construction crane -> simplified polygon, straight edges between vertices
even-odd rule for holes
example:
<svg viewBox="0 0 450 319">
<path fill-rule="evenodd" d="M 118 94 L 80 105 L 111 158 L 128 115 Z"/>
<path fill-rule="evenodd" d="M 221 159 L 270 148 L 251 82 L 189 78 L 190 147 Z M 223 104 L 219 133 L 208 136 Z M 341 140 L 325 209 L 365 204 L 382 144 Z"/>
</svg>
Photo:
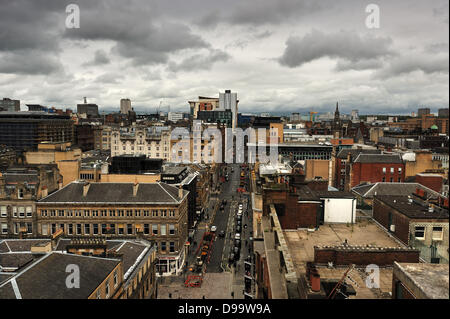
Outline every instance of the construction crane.
<svg viewBox="0 0 450 319">
<path fill-rule="evenodd" d="M 313 115 L 318 114 L 318 112 L 316 112 L 310 111 L 310 121 L 313 122 Z"/>
<path fill-rule="evenodd" d="M 338 292 L 340 288 L 344 283 L 346 278 L 354 268 L 356 266 L 353 264 L 351 265 L 350 265 L 348 269 L 347 269 L 342 277 L 335 287 L 333 289 L 330 294 L 329 293 L 328 299 L 334 299 L 336 295 L 336 292 Z"/>
</svg>

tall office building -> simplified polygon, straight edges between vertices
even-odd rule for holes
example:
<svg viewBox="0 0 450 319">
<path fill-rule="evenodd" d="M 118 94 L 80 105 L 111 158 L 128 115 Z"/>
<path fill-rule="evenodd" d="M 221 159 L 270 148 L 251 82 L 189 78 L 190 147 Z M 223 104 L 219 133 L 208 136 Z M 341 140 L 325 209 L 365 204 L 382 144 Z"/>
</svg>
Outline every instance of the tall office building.
<svg viewBox="0 0 450 319">
<path fill-rule="evenodd" d="M 232 127 L 234 130 L 237 126 L 238 114 L 238 106 L 237 93 L 231 93 L 231 90 L 226 90 L 225 93 L 219 93 L 219 109 L 224 110 L 231 110 L 232 114 L 233 114 L 232 123 Z"/>
<path fill-rule="evenodd" d="M 98 106 L 97 104 L 87 103 L 87 100 L 85 96 L 84 98 L 84 103 L 82 104 L 77 104 L 77 112 L 80 116 L 81 114 L 85 115 L 88 118 L 94 117 L 98 117 L 99 113 L 98 112 Z"/>
<path fill-rule="evenodd" d="M 131 104 L 131 100 L 129 99 L 121 99 L 120 104 L 120 113 L 124 114 L 128 114 L 128 112 L 132 110 Z"/>
<path fill-rule="evenodd" d="M 7 98 L 2 98 L 4 99 L 0 100 L 0 111 L 3 111 L 16 112 L 20 111 L 20 100 L 14 100 Z"/>
</svg>

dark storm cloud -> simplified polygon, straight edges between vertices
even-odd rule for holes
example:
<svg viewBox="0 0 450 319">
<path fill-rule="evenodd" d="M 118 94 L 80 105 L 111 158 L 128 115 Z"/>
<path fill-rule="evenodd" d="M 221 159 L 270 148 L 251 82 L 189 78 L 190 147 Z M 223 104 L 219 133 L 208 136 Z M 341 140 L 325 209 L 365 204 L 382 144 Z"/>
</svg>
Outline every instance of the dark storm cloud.
<svg viewBox="0 0 450 319">
<path fill-rule="evenodd" d="M 155 17 L 155 13 L 150 6 L 140 1 L 140 5 L 131 6 L 121 2 L 113 2 L 108 5 L 102 2 L 98 7 L 88 11 L 82 11 L 80 20 L 81 27 L 77 29 L 67 29 L 64 36 L 70 39 L 79 39 L 95 41 L 102 40 L 110 40 L 116 42 L 112 52 L 132 60 L 133 65 L 159 64 L 167 62 L 170 54 L 184 49 L 205 48 L 211 46 L 200 36 L 192 33 L 190 27 L 182 23 L 166 21 L 158 22 Z"/>
<path fill-rule="evenodd" d="M 347 32 L 341 31 L 337 33 L 331 33 L 327 34 L 317 30 L 314 30 L 302 37 L 294 36 L 289 37 L 286 43 L 286 48 L 283 54 L 278 60 L 281 65 L 293 68 L 298 67 L 306 63 L 325 57 L 338 58 L 353 62 L 359 62 L 365 60 L 371 60 L 386 56 L 393 54 L 390 48 L 392 40 L 388 38 L 374 37 L 370 35 L 362 36 L 354 32 Z"/>
<path fill-rule="evenodd" d="M 224 62 L 230 59 L 230 55 L 223 51 L 219 50 L 211 50 L 207 55 L 199 54 L 194 55 L 185 59 L 178 64 L 173 62 L 169 63 L 168 67 L 169 71 L 175 72 L 182 71 L 208 70 L 211 69 L 212 65 L 217 62 Z"/>
</svg>

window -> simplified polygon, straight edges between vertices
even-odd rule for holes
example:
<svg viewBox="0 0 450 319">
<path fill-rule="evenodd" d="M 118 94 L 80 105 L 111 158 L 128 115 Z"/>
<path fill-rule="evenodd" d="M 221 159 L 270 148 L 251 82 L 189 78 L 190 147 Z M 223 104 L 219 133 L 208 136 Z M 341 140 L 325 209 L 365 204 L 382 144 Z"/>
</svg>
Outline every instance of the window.
<svg viewBox="0 0 450 319">
<path fill-rule="evenodd" d="M 166 225 L 162 225 L 160 226 L 161 230 L 161 234 L 162 236 L 166 236 Z"/>
<path fill-rule="evenodd" d="M 106 234 L 106 224 L 101 224 L 101 232 L 102 234 Z"/>
<path fill-rule="evenodd" d="M 153 235 L 158 235 L 158 225 L 152 225 L 152 231 Z"/>
<path fill-rule="evenodd" d="M 390 169 L 390 173 L 393 174 L 394 174 L 394 167 L 391 167 Z"/>
<path fill-rule="evenodd" d="M 152 210 L 152 217 L 158 217 L 158 210 Z"/>
<path fill-rule="evenodd" d="M 170 210 L 169 213 L 170 218 L 171 217 L 175 217 L 175 210 Z"/>
<path fill-rule="evenodd" d="M 18 207 L 19 216 L 20 218 L 24 218 L 25 216 L 25 208 L 23 207 Z"/>
<path fill-rule="evenodd" d="M 435 240 L 442 240 L 443 238 L 443 227 L 433 227 L 432 235 L 432 239 Z"/>
<path fill-rule="evenodd" d="M 73 224 L 68 224 L 68 234 L 71 235 L 73 234 Z"/>
<path fill-rule="evenodd" d="M 173 252 L 175 251 L 175 242 L 170 242 L 170 250 L 168 251 Z"/>
<path fill-rule="evenodd" d="M 161 217 L 167 217 L 167 210 L 161 210 Z"/>
<path fill-rule="evenodd" d="M 166 251 L 167 247 L 166 246 L 166 242 L 162 242 L 160 243 L 161 251 Z"/>
<path fill-rule="evenodd" d="M 118 227 L 119 235 L 123 235 L 124 233 L 124 229 L 123 224 L 119 224 Z"/>
<path fill-rule="evenodd" d="M 110 232 L 113 234 L 117 233 L 116 232 L 115 228 L 115 224 L 110 224 Z"/>
<path fill-rule="evenodd" d="M 421 226 L 416 226 L 415 229 L 415 238 L 419 240 L 424 240 L 425 238 L 425 227 Z"/>
<path fill-rule="evenodd" d="M 386 178 L 384 176 L 382 179 L 382 182 L 386 182 Z"/>
<path fill-rule="evenodd" d="M 83 232 L 87 235 L 90 235 L 90 224 L 86 224 L 84 225 L 85 227 L 85 231 Z"/>
<path fill-rule="evenodd" d="M 1 226 L 1 233 L 3 234 L 7 234 L 8 232 L 8 225 L 6 223 L 2 223 Z"/>
<path fill-rule="evenodd" d="M 27 232 L 28 234 L 32 234 L 32 223 L 26 223 Z"/>
<path fill-rule="evenodd" d="M 64 210 L 58 210 L 58 217 L 64 217 Z"/>
<path fill-rule="evenodd" d="M 27 207 L 26 208 L 26 216 L 28 217 L 32 217 L 32 208 L 33 207 L 29 206 Z"/>
<path fill-rule="evenodd" d="M 18 207 L 14 206 L 12 208 L 13 213 L 13 217 L 17 217 L 17 208 Z"/>
<path fill-rule="evenodd" d="M 81 224 L 77 224 L 76 227 L 76 233 L 77 235 L 81 235 L 81 228 L 82 228 Z M 52 226 L 53 228 L 53 225 Z"/>
<path fill-rule="evenodd" d="M 382 170 L 385 175 L 386 173 L 386 167 L 382 167 L 384 168 Z"/>
<path fill-rule="evenodd" d="M 127 234 L 131 235 L 132 233 L 133 235 L 133 225 L 131 224 L 127 224 Z"/>
<path fill-rule="evenodd" d="M 392 176 L 390 179 L 391 184 L 392 183 L 393 183 L 394 180 Z"/>
<path fill-rule="evenodd" d="M 19 199 L 23 199 L 24 193 L 23 189 L 21 188 L 19 188 L 18 191 L 18 197 Z"/>
<path fill-rule="evenodd" d="M 169 234 L 171 235 L 175 235 L 175 226 L 172 224 L 170 224 L 169 227 Z"/>
<path fill-rule="evenodd" d="M 144 224 L 144 234 L 148 235 L 150 231 L 149 228 L 149 224 Z"/>
<path fill-rule="evenodd" d="M 105 290 L 106 298 L 109 298 L 110 292 L 110 290 L 109 279 L 106 283 Z"/>
<path fill-rule="evenodd" d="M 46 224 L 42 224 L 42 235 L 48 235 L 48 225 Z M 69 230 L 70 228 L 70 226 L 73 226 L 71 225 L 69 225 Z"/>
<path fill-rule="evenodd" d="M 94 235 L 98 235 L 98 230 L 99 232 L 98 228 L 98 224 L 93 224 L 93 233 Z"/>
<path fill-rule="evenodd" d="M 7 217 L 7 206 L 0 206 L 0 217 Z"/>
<path fill-rule="evenodd" d="M 402 173 L 402 169 L 400 166 L 398 169 L 398 173 L 401 174 Z"/>
<path fill-rule="evenodd" d="M 114 287 L 117 287 L 118 283 L 118 276 L 117 271 L 118 270 L 114 271 Z"/>
</svg>

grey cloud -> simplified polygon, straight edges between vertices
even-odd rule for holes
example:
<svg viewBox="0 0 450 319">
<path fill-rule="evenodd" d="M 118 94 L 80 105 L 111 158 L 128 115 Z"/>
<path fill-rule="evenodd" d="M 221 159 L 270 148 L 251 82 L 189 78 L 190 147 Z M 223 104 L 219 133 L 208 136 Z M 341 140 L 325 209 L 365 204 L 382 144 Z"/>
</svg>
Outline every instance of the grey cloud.
<svg viewBox="0 0 450 319">
<path fill-rule="evenodd" d="M 121 82 L 118 80 L 122 80 L 124 77 L 124 76 L 120 74 L 111 73 L 107 73 L 99 76 L 95 79 L 95 82 L 99 83 L 112 84 L 117 84 Z"/>
<path fill-rule="evenodd" d="M 264 0 L 243 0 L 231 2 L 229 6 L 224 6 L 223 10 L 210 12 L 194 22 L 203 27 L 214 27 L 220 22 L 236 25 L 247 25 L 256 26 L 270 24 L 277 24 L 292 20 L 296 20 L 309 14 L 319 11 L 325 4 L 321 1 L 320 5 L 317 1 L 301 0 L 286 0 L 282 1 Z M 329 7 L 332 3 L 327 1 Z"/>
<path fill-rule="evenodd" d="M 110 59 L 107 54 L 104 50 L 97 50 L 94 55 L 94 56 L 93 60 L 90 61 L 83 64 L 85 66 L 94 66 L 105 65 L 110 63 Z"/>
<path fill-rule="evenodd" d="M 44 55 L 42 52 L 36 51 L 19 51 L 12 53 L 8 52 L 0 55 L 0 73 L 18 74 L 41 75 L 46 75 L 57 72 L 63 72 L 63 65 L 56 59 L 48 55 Z"/>
<path fill-rule="evenodd" d="M 293 68 L 324 57 L 339 58 L 354 62 L 375 59 L 393 54 L 390 48 L 392 41 L 390 38 L 375 37 L 370 35 L 362 36 L 353 32 L 342 32 L 326 34 L 317 30 L 313 30 L 302 38 L 295 36 L 290 36 L 286 42 L 286 47 L 284 53 L 278 60 L 281 65 Z"/>
<path fill-rule="evenodd" d="M 354 70 L 358 71 L 362 70 L 379 69 L 383 66 L 383 62 L 381 60 L 377 59 L 366 59 L 364 60 L 357 61 L 343 60 L 339 60 L 336 66 L 336 71 L 343 71 Z"/>
<path fill-rule="evenodd" d="M 441 73 L 448 74 L 449 70 L 449 59 L 448 55 L 440 54 L 441 55 L 428 56 L 424 55 L 406 56 L 399 57 L 392 60 L 382 69 L 376 72 L 374 75 L 375 78 L 384 79 L 390 77 L 398 76 L 403 74 L 407 74 L 416 71 L 421 71 L 426 74 Z"/>
<path fill-rule="evenodd" d="M 169 63 L 168 67 L 169 71 L 175 72 L 182 71 L 206 70 L 211 68 L 214 63 L 218 62 L 222 62 L 226 61 L 230 59 L 230 55 L 223 51 L 219 50 L 211 50 L 208 55 L 196 54 L 183 60 L 183 61 L 177 64 L 173 62 Z"/>
</svg>

